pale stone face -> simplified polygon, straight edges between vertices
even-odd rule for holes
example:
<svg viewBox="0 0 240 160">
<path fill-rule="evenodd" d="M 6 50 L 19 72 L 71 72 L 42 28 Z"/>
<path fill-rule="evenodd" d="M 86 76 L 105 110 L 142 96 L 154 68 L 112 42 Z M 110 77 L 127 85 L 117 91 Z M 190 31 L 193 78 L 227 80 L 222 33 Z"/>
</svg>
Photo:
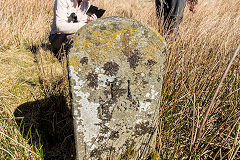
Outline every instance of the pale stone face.
<svg viewBox="0 0 240 160">
<path fill-rule="evenodd" d="M 149 153 L 154 144 L 158 122 L 158 115 L 160 104 L 160 100 L 162 85 L 162 77 L 165 59 L 165 55 L 164 50 L 165 44 L 161 37 L 151 29 L 144 25 L 134 20 L 118 17 L 110 17 L 101 19 L 82 27 L 74 37 L 74 45 L 68 56 L 70 84 L 72 96 L 72 103 L 74 120 L 75 134 L 77 153 L 79 159 L 94 159 L 111 157 L 115 159 L 125 155 L 130 150 L 135 150 L 132 153 L 135 158 Z"/>
</svg>

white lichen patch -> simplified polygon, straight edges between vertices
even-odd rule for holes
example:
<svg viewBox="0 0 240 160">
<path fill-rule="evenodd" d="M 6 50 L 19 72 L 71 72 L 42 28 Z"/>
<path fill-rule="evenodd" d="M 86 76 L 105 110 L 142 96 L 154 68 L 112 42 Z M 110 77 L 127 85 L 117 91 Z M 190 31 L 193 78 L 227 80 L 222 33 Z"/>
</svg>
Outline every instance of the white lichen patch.
<svg viewBox="0 0 240 160">
<path fill-rule="evenodd" d="M 150 93 L 148 93 L 144 96 L 147 98 L 151 97 L 150 96 Z"/>
<path fill-rule="evenodd" d="M 105 74 L 103 73 L 105 73 L 104 69 L 102 69 L 96 68 L 95 71 L 98 75 L 98 84 L 99 82 L 98 88 L 99 90 L 99 87 L 107 87 L 107 82 L 113 82 L 115 80 L 116 76 L 109 76 Z"/>
<path fill-rule="evenodd" d="M 148 122 L 148 120 L 138 119 L 136 120 L 136 124 L 140 124 Z"/>
<path fill-rule="evenodd" d="M 155 100 L 155 97 L 160 93 L 155 90 L 153 84 L 151 87 L 151 96 L 152 94 L 151 99 L 154 100 Z"/>
<path fill-rule="evenodd" d="M 98 125 L 101 121 L 98 117 L 98 112 L 97 108 L 101 105 L 100 104 L 92 102 L 89 101 L 88 98 L 90 95 L 89 93 L 85 93 L 80 91 L 78 93 L 81 98 L 79 101 L 76 101 L 79 107 L 78 108 L 80 111 L 80 115 L 81 123 L 82 124 L 78 125 L 77 131 L 80 132 L 82 132 L 84 136 L 84 142 L 89 145 L 91 145 L 92 140 L 96 138 L 97 138 L 99 131 L 100 127 Z"/>
<path fill-rule="evenodd" d="M 144 120 L 142 119 L 137 119 L 136 122 L 136 124 L 138 124 L 142 122 Z"/>
<path fill-rule="evenodd" d="M 76 71 L 74 71 L 74 67 L 70 66 L 69 68 L 71 76 L 73 80 L 75 85 L 73 87 L 73 92 L 75 96 L 80 98 L 80 100 L 76 100 L 74 105 L 79 106 L 76 108 L 74 108 L 74 112 L 73 110 L 75 120 L 77 124 L 76 129 L 77 127 L 77 132 L 78 132 L 82 133 L 84 138 L 83 139 L 85 143 L 89 146 L 93 145 L 92 144 L 92 140 L 97 138 L 100 128 L 98 124 L 102 121 L 98 118 L 98 107 L 101 105 L 98 103 L 90 102 L 88 99 L 90 95 L 87 91 L 85 92 L 82 91 L 83 86 L 85 85 L 86 81 L 80 80 L 78 75 Z M 95 149 L 93 147 L 93 146 L 91 148 Z"/>
<path fill-rule="evenodd" d="M 75 116 L 79 115 L 78 110 L 74 110 L 73 113 L 74 117 Z"/>
<path fill-rule="evenodd" d="M 139 101 L 139 112 L 146 111 L 148 110 L 151 105 L 151 102 L 149 102 Z"/>
</svg>

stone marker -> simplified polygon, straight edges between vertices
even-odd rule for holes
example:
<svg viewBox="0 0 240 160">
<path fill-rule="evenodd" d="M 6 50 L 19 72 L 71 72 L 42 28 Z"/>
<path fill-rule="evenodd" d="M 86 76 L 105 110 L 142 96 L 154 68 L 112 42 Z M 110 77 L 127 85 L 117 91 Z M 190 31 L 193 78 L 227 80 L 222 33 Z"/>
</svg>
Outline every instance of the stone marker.
<svg viewBox="0 0 240 160">
<path fill-rule="evenodd" d="M 162 77 L 165 59 L 165 44 L 161 36 L 155 31 L 135 20 L 119 17 L 109 17 L 96 20 L 86 25 L 79 30 L 74 37 L 74 44 L 68 56 L 70 85 L 71 91 L 77 155 L 79 160 L 86 159 L 106 159 L 110 157 L 112 159 L 132 159 L 144 159 L 151 152 L 155 145 L 161 94 L 163 77 Z"/>
</svg>

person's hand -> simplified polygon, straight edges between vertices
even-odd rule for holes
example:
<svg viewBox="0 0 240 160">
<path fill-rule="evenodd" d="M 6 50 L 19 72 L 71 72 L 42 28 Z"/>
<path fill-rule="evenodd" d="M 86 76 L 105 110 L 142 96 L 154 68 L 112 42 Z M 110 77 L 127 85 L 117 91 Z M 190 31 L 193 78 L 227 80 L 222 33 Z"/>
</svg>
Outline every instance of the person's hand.
<svg viewBox="0 0 240 160">
<path fill-rule="evenodd" d="M 189 10 L 194 13 L 196 12 L 196 6 L 198 3 L 198 1 L 196 0 L 188 0 Z"/>
<path fill-rule="evenodd" d="M 89 22 L 93 21 L 97 19 L 97 16 L 94 14 L 93 14 L 89 16 L 88 15 L 87 22 L 87 23 L 91 23 Z"/>
</svg>

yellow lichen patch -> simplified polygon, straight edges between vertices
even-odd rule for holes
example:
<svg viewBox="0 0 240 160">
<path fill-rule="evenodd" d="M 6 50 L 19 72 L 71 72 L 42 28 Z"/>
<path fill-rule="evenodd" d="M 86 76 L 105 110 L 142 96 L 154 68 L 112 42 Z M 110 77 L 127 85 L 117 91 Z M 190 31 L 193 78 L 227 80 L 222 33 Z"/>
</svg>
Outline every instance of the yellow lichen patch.
<svg viewBox="0 0 240 160">
<path fill-rule="evenodd" d="M 131 27 L 129 27 L 129 34 L 130 36 L 134 34 L 135 30 Z"/>
<path fill-rule="evenodd" d="M 111 32 L 107 30 L 102 30 L 102 31 L 105 35 L 109 35 Z"/>
<path fill-rule="evenodd" d="M 84 40 L 83 43 L 83 48 L 86 49 L 94 47 L 94 45 L 91 41 L 87 40 Z"/>
<path fill-rule="evenodd" d="M 135 39 L 130 41 L 132 47 L 135 47 L 137 43 L 137 41 Z"/>
<path fill-rule="evenodd" d="M 105 46 L 109 47 L 107 48 L 112 48 L 113 40 L 111 39 L 106 40 L 108 39 L 100 41 L 104 44 L 105 44 Z"/>
<path fill-rule="evenodd" d="M 114 59 L 118 59 L 122 56 L 120 56 L 120 51 L 112 48 L 110 48 L 110 44 L 108 47 L 107 45 L 105 46 L 95 47 L 94 50 L 91 50 L 88 55 L 89 55 L 90 59 L 96 64 L 101 64 L 105 63 Z"/>
<path fill-rule="evenodd" d="M 100 31 L 95 31 L 97 32 L 92 32 L 92 38 L 95 39 L 95 40 L 100 42 L 102 40 L 100 39 L 104 39 L 103 38 Z"/>
<path fill-rule="evenodd" d="M 70 56 L 69 61 L 70 62 L 69 65 L 74 67 L 75 70 L 78 68 L 79 64 L 78 62 L 77 64 L 78 60 L 77 62 L 74 56 Z"/>
<path fill-rule="evenodd" d="M 76 36 L 75 35 L 73 39 L 75 39 L 76 40 L 80 38 L 80 33 L 78 32 Z"/>
<path fill-rule="evenodd" d="M 117 35 L 122 35 L 127 32 L 130 32 L 126 29 L 122 29 L 112 34 L 113 37 L 116 38 L 119 36 Z"/>
<path fill-rule="evenodd" d="M 80 62 L 80 57 L 78 55 L 75 59 L 76 62 Z"/>
<path fill-rule="evenodd" d="M 121 31 L 118 31 L 114 33 L 111 35 L 115 38 L 117 38 L 118 35 L 121 34 Z"/>
</svg>

